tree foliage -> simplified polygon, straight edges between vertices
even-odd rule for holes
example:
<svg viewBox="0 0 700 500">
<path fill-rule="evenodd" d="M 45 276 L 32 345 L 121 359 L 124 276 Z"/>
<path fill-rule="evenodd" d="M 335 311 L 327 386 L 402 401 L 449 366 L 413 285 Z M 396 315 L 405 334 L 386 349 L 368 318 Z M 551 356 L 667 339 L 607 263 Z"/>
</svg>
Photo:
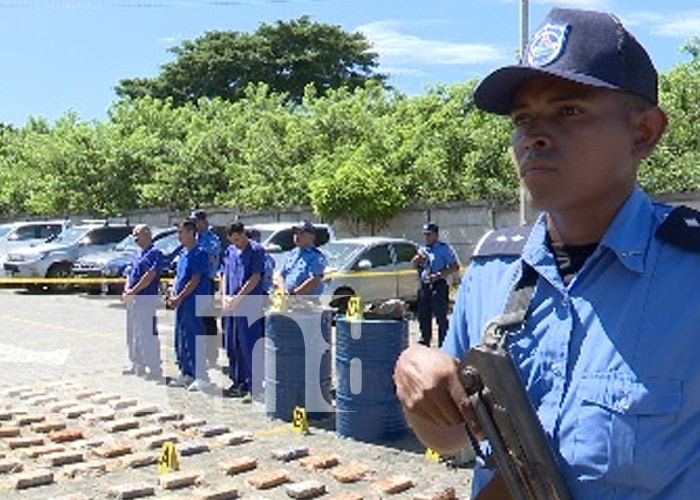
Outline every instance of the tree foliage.
<svg viewBox="0 0 700 500">
<path fill-rule="evenodd" d="M 668 72 L 661 75 L 659 89 L 661 107 L 666 111 L 669 121 L 669 126 L 660 144 L 651 156 L 645 162 L 640 170 L 640 184 L 648 191 L 654 193 L 676 193 L 700 189 L 700 105 L 700 51 L 692 48 L 700 49 L 700 41 L 693 39 L 684 48 L 693 58 L 690 62 L 679 64 Z"/>
<path fill-rule="evenodd" d="M 177 209 L 216 205 L 250 210 L 309 205 L 328 220 L 344 219 L 355 224 L 376 227 L 404 206 L 459 200 L 515 203 L 519 187 L 508 146 L 511 127 L 509 120 L 475 110 L 472 97 L 475 82 L 436 86 L 414 97 L 386 88 L 377 81 L 352 89 L 344 87 L 323 92 L 308 84 L 300 101 L 294 103 L 267 84 L 250 84 L 235 102 L 217 97 L 179 104 L 172 98 L 127 98 L 112 106 L 107 120 L 86 122 L 70 112 L 53 123 L 34 117 L 21 127 L 0 127 L 0 215 L 86 213 L 109 216 L 141 208 L 166 207 Z M 697 57 L 660 76 L 660 100 L 669 115 L 669 128 L 657 150 L 645 162 L 640 172 L 640 184 L 652 194 L 700 190 L 700 61 Z"/>
<path fill-rule="evenodd" d="M 120 97 L 138 98 L 148 96 L 164 99 L 169 97 L 176 106 L 195 101 L 203 97 L 210 98 L 218 97 L 231 101 L 243 98 L 248 85 L 265 82 L 273 93 L 285 94 L 296 103 L 301 102 L 307 85 L 312 84 L 321 95 L 334 88 L 346 87 L 352 89 L 363 86 L 369 81 L 385 82 L 386 77 L 375 71 L 378 65 L 377 54 L 371 51 L 371 46 L 362 33 L 347 33 L 337 26 L 313 22 L 307 15 L 291 21 L 279 21 L 273 25 L 263 24 L 253 33 L 230 31 L 211 31 L 192 41 L 186 41 L 170 50 L 176 60 L 162 65 L 160 74 L 154 78 L 141 78 L 122 80 L 115 89 Z"/>
</svg>

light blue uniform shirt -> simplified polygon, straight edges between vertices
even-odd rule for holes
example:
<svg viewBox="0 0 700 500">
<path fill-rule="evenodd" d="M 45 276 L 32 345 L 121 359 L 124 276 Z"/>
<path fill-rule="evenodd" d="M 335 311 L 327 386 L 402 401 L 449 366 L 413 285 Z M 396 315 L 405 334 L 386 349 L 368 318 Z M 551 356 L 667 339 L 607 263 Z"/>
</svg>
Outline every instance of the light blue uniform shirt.
<svg viewBox="0 0 700 500">
<path fill-rule="evenodd" d="M 653 204 L 638 188 L 625 202 L 598 247 L 567 287 L 562 281 L 545 240 L 546 225 L 543 216 L 536 223 L 523 251 L 523 260 L 535 269 L 539 276 L 529 314 L 522 331 L 513 338 L 510 350 L 575 500 L 684 500 L 697 498 L 700 481 L 700 271 L 700 253 L 685 250 L 657 238 L 653 234 L 672 207 Z M 522 269 L 519 259 L 492 258 L 474 261 L 463 280 L 443 350 L 460 358 L 470 346 L 480 343 L 483 328 L 490 319 L 503 312 L 508 296 Z M 489 472 L 478 466 L 475 475 L 475 490 L 486 482 Z"/>
<path fill-rule="evenodd" d="M 302 248 L 297 247 L 290 252 L 280 272 L 285 281 L 285 290 L 290 291 L 297 287 L 312 276 L 322 276 L 325 270 L 326 264 L 325 255 L 314 246 Z M 322 281 L 306 295 L 322 295 L 324 288 L 324 284 Z"/>
<path fill-rule="evenodd" d="M 441 241 L 437 240 L 434 244 L 421 247 L 422 252 L 427 256 L 427 261 L 421 269 L 420 278 L 423 280 L 427 279 L 428 275 L 436 273 L 457 263 L 457 261 L 453 249 L 447 244 Z"/>
</svg>

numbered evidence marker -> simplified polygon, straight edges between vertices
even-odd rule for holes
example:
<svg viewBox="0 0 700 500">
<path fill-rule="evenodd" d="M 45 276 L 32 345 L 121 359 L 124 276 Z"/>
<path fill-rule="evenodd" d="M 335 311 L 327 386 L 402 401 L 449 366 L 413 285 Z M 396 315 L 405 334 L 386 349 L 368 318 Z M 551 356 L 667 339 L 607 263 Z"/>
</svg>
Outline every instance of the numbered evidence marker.
<svg viewBox="0 0 700 500">
<path fill-rule="evenodd" d="M 164 443 L 158 461 L 158 471 L 162 474 L 168 473 L 179 470 L 179 462 L 177 450 L 173 442 L 168 441 Z"/>
<path fill-rule="evenodd" d="M 348 299 L 347 313 L 347 317 L 354 320 L 363 320 L 363 311 L 362 298 L 355 296 Z"/>
<path fill-rule="evenodd" d="M 298 406 L 294 408 L 292 418 L 292 427 L 295 432 L 300 433 L 307 433 L 309 429 L 308 419 L 304 408 Z"/>
<path fill-rule="evenodd" d="M 285 294 L 281 292 L 278 288 L 275 288 L 273 293 L 271 297 L 271 310 L 277 312 L 281 311 L 286 310 L 286 298 Z"/>
<path fill-rule="evenodd" d="M 427 460 L 434 462 L 439 462 L 440 458 L 440 456 L 436 451 L 431 448 L 427 448 L 426 451 L 425 456 Z"/>
</svg>

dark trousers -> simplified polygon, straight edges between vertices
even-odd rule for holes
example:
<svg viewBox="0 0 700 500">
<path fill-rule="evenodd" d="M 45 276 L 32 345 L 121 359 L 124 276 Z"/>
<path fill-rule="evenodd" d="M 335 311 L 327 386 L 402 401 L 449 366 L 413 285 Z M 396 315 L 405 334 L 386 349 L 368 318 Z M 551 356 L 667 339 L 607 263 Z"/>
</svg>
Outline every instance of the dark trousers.
<svg viewBox="0 0 700 500">
<path fill-rule="evenodd" d="M 217 319 L 212 306 L 207 309 L 207 315 L 203 318 L 205 335 L 209 337 L 205 341 L 206 357 L 208 366 L 214 366 L 218 358 L 218 351 L 220 342 L 217 341 L 218 331 Z M 213 296 L 216 289 L 216 280 L 211 280 L 210 288 Z"/>
<path fill-rule="evenodd" d="M 208 380 L 205 357 L 205 344 L 204 325 L 201 317 L 197 315 L 194 300 L 184 302 L 176 309 L 175 326 L 175 346 L 176 361 L 179 367 L 181 375 L 188 376 L 199 379 Z"/>
<path fill-rule="evenodd" d="M 263 359 L 254 359 L 254 348 L 257 341 L 263 337 L 264 327 L 264 318 L 261 317 L 249 325 L 247 316 L 226 316 L 224 320 L 225 327 L 224 336 L 229 363 L 229 376 L 234 386 L 243 385 L 246 391 L 261 393 L 262 380 L 253 380 L 254 368 L 261 370 Z"/>
<path fill-rule="evenodd" d="M 448 321 L 447 317 L 448 309 L 448 287 L 447 283 L 444 279 L 440 279 L 432 283 L 422 283 L 418 291 L 418 317 L 421 335 L 421 344 L 430 346 L 432 335 L 432 318 L 435 317 L 438 325 L 438 347 L 442 345 L 448 329 Z"/>
</svg>

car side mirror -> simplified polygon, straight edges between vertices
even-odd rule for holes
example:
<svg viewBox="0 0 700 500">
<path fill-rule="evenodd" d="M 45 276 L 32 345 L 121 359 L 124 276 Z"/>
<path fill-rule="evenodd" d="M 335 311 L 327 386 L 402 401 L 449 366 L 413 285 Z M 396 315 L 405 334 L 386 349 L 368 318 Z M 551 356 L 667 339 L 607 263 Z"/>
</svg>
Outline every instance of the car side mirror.
<svg viewBox="0 0 700 500">
<path fill-rule="evenodd" d="M 366 271 L 371 269 L 372 267 L 372 263 L 371 261 L 367 259 L 363 259 L 358 262 L 357 266 L 356 266 L 359 271 Z"/>
<path fill-rule="evenodd" d="M 281 246 L 277 244 L 272 243 L 265 246 L 265 250 L 270 253 L 275 253 L 283 251 Z"/>
</svg>

